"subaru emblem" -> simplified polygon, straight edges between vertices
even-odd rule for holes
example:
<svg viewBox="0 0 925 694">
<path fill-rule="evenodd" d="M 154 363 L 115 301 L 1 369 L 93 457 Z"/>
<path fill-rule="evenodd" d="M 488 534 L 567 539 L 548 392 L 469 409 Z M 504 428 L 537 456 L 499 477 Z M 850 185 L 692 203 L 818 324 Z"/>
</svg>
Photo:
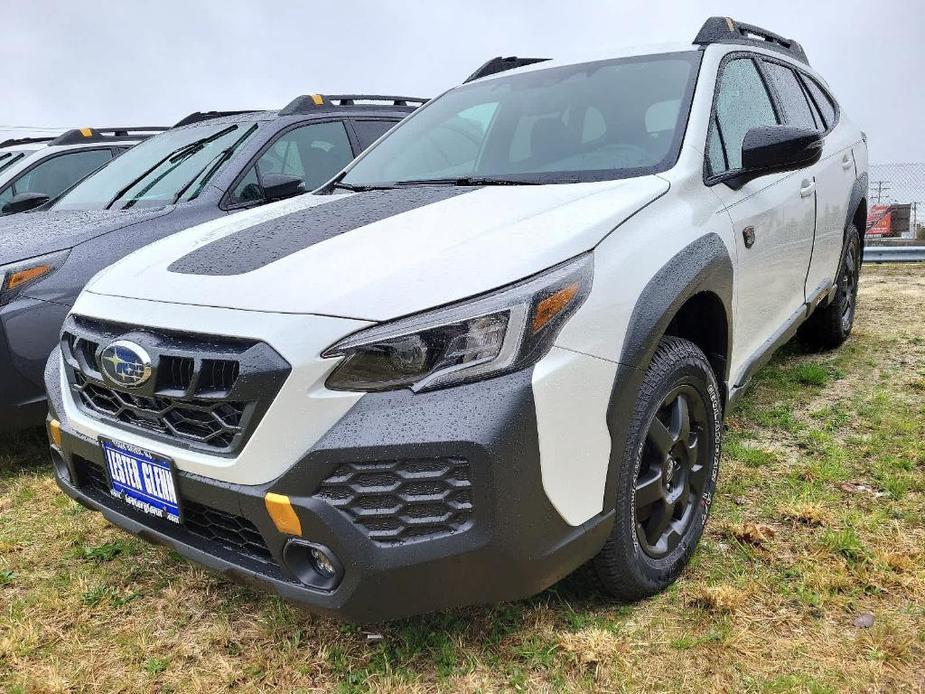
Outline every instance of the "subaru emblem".
<svg viewBox="0 0 925 694">
<path fill-rule="evenodd" d="M 108 345 L 102 352 L 100 358 L 102 372 L 108 381 L 114 385 L 135 388 L 141 386 L 150 379 L 152 372 L 152 362 L 147 352 L 140 346 L 130 341 L 124 340 L 117 340 Z"/>
</svg>

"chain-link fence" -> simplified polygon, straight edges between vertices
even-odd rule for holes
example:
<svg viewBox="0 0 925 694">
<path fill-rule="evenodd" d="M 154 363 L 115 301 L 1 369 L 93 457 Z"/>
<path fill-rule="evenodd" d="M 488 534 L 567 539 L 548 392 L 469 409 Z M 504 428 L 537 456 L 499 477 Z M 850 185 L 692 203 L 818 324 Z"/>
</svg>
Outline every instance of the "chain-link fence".
<svg viewBox="0 0 925 694">
<path fill-rule="evenodd" d="M 868 237 L 919 239 L 925 240 L 925 162 L 917 163 L 871 164 L 869 168 L 869 198 L 867 231 Z"/>
</svg>

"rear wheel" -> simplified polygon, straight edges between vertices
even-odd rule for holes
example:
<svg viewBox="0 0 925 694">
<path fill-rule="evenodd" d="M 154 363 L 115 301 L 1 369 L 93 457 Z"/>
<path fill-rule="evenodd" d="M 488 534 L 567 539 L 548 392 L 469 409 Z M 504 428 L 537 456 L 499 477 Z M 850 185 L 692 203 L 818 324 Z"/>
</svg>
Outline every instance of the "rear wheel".
<svg viewBox="0 0 925 694">
<path fill-rule="evenodd" d="M 593 565 L 604 589 L 621 600 L 636 600 L 661 591 L 673 581 L 687 563 L 702 534 L 715 488 L 719 459 L 722 415 L 718 384 L 710 364 L 701 350 L 690 341 L 667 336 L 661 342 L 645 375 L 627 439 L 627 447 L 621 467 L 614 529 Z"/>
<path fill-rule="evenodd" d="M 854 225 L 850 225 L 846 232 L 846 242 L 832 300 L 828 305 L 819 307 L 800 329 L 800 340 L 810 348 L 824 349 L 836 348 L 846 341 L 852 331 L 856 310 L 861 258 L 861 250 L 859 233 Z"/>
</svg>

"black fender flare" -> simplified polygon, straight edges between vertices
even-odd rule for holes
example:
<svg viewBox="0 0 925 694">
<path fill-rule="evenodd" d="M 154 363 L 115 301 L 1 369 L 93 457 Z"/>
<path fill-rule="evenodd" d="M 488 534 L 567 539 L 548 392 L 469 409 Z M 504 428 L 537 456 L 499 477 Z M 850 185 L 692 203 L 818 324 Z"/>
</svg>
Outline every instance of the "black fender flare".
<svg viewBox="0 0 925 694">
<path fill-rule="evenodd" d="M 865 172 L 859 175 L 855 181 L 849 199 L 845 224 L 845 231 L 852 222 L 861 204 L 867 200 L 869 184 L 868 181 L 868 174 Z M 862 253 L 865 244 L 866 228 L 859 228 L 858 231 L 860 238 Z"/>
<path fill-rule="evenodd" d="M 727 355 L 731 353 L 733 317 L 733 263 L 726 245 L 718 234 L 711 232 L 693 241 L 663 266 L 648 282 L 639 296 L 631 315 L 618 365 L 606 418 L 611 437 L 611 450 L 604 499 L 604 513 L 611 512 L 616 502 L 619 469 L 626 451 L 629 426 L 645 372 L 672 320 L 687 300 L 698 293 L 709 292 L 718 296 L 726 312 L 727 322 Z M 726 397 L 728 393 L 729 363 L 726 359 L 725 373 L 716 375 Z"/>
</svg>

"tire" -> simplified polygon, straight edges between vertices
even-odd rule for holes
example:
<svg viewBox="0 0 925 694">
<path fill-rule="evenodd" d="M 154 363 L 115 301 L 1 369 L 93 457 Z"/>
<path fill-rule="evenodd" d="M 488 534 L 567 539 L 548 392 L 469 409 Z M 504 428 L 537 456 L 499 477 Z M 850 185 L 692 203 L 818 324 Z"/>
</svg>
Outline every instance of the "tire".
<svg viewBox="0 0 925 694">
<path fill-rule="evenodd" d="M 674 581 L 687 563 L 702 535 L 715 490 L 721 448 L 722 410 L 719 386 L 711 365 L 701 350 L 688 340 L 666 336 L 661 341 L 644 377 L 631 422 L 619 475 L 614 528 L 601 551 L 591 562 L 603 589 L 619 600 L 635 601 L 662 591 Z M 688 426 L 686 441 L 683 423 L 686 409 Z M 656 533 L 663 524 L 667 528 L 664 534 Z"/>
<path fill-rule="evenodd" d="M 800 329 L 799 334 L 800 341 L 811 349 L 834 349 L 844 343 L 851 334 L 857 305 L 857 296 L 861 259 L 860 237 L 856 227 L 852 224 L 846 230 L 846 238 L 835 286 L 835 296 L 828 305 L 818 307 Z"/>
</svg>

